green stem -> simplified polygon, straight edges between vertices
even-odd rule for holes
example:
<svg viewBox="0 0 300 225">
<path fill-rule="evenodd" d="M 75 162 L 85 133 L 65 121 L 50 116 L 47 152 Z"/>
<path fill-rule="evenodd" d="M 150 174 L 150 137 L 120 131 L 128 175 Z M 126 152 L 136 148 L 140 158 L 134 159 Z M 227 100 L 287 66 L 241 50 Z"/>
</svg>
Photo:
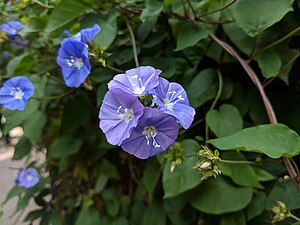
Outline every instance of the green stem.
<svg viewBox="0 0 300 225">
<path fill-rule="evenodd" d="M 220 8 L 206 13 L 201 15 L 200 17 L 202 17 L 212 14 L 216 12 L 221 11 L 229 7 L 237 1 L 235 0 L 234 0 L 230 2 L 226 5 L 224 5 L 224 6 Z"/>
<path fill-rule="evenodd" d="M 219 159 L 220 164 L 221 163 L 234 164 L 256 164 L 256 162 L 250 161 L 239 161 L 229 160 Z"/>
<path fill-rule="evenodd" d="M 299 218 L 296 216 L 292 214 L 290 214 L 289 217 L 294 219 L 299 222 L 300 222 L 300 218 Z"/>
<path fill-rule="evenodd" d="M 54 8 L 55 6 L 50 5 L 46 4 L 44 4 L 38 0 L 32 0 L 32 1 L 41 6 L 45 8 L 50 9 Z"/>
<path fill-rule="evenodd" d="M 126 19 L 126 24 L 128 28 L 131 38 L 133 51 L 134 58 L 136 67 L 139 67 L 139 64 L 137 54 L 136 43 L 134 34 L 132 29 L 128 21 Z"/>
<path fill-rule="evenodd" d="M 191 125 L 188 129 L 182 130 L 179 132 L 179 135 L 182 135 L 183 134 L 197 125 L 203 122 L 204 120 L 204 118 L 200 119 L 196 122 Z"/>
<path fill-rule="evenodd" d="M 112 66 L 106 64 L 104 67 L 109 69 L 115 72 L 119 73 L 123 73 L 125 72 Z"/>
<path fill-rule="evenodd" d="M 286 35 L 274 42 L 273 42 L 270 44 L 264 47 L 253 54 L 252 58 L 266 50 L 284 41 L 292 36 L 296 33 L 300 31 L 300 26 L 298 27 Z"/>
<path fill-rule="evenodd" d="M 223 80 L 221 72 L 218 69 L 217 71 L 219 83 L 219 85 L 216 97 L 210 108 L 210 110 L 213 110 L 215 107 L 217 103 L 221 96 L 223 88 Z"/>
<path fill-rule="evenodd" d="M 214 109 L 217 103 L 221 96 L 223 88 L 223 80 L 221 72 L 218 69 L 217 72 L 219 81 L 219 85 L 218 89 L 217 94 L 209 110 L 210 111 Z M 209 129 L 207 125 L 205 127 L 205 140 L 208 140 L 209 133 Z"/>
<path fill-rule="evenodd" d="M 69 92 L 61 94 L 61 95 L 45 96 L 41 98 L 36 97 L 32 97 L 32 98 L 42 100 L 53 100 L 62 98 L 69 95 L 75 91 L 77 89 L 73 89 L 69 91 Z"/>
</svg>

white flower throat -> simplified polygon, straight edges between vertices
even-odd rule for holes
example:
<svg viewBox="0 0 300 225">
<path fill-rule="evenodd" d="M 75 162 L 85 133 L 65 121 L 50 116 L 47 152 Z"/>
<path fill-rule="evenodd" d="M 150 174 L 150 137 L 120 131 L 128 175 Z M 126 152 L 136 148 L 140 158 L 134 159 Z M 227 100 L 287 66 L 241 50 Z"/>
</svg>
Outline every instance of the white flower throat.
<svg viewBox="0 0 300 225">
<path fill-rule="evenodd" d="M 20 87 L 15 87 L 17 88 L 13 87 L 10 93 L 10 95 L 13 95 L 15 99 L 22 99 L 24 95 L 24 93 L 21 89 Z"/>
<path fill-rule="evenodd" d="M 134 94 L 138 95 L 142 95 L 144 93 L 145 89 L 145 87 L 142 82 L 142 79 L 137 76 L 139 75 L 135 75 L 131 76 L 127 76 L 129 77 L 129 80 L 133 88 L 134 92 Z"/>
<path fill-rule="evenodd" d="M 164 100 L 164 104 L 166 108 L 172 111 L 174 106 L 178 101 L 182 101 L 185 100 L 182 95 L 178 95 L 177 98 L 174 99 L 176 100 L 172 99 L 177 92 L 175 91 L 171 91 L 169 92 L 168 93 L 168 94 L 172 95 L 168 97 L 170 98 L 166 97 Z M 171 99 L 173 100 L 170 100 Z"/>
<path fill-rule="evenodd" d="M 145 136 L 147 143 L 147 145 L 150 145 L 150 139 L 152 139 L 152 145 L 156 148 L 161 147 L 157 142 L 155 139 L 155 138 L 157 135 L 158 134 L 156 128 L 153 126 L 146 126 L 144 129 L 142 134 Z"/>
<path fill-rule="evenodd" d="M 124 110 L 123 106 L 119 106 L 118 111 L 117 109 L 117 113 L 120 115 L 118 115 L 118 119 L 123 120 L 127 123 L 128 123 L 133 119 L 134 115 L 134 113 L 132 109 L 125 108 Z"/>
<path fill-rule="evenodd" d="M 82 58 L 76 58 L 73 56 L 72 56 L 68 59 L 66 59 L 66 62 L 69 67 L 74 67 L 78 69 L 80 69 L 83 65 L 83 63 Z"/>
</svg>

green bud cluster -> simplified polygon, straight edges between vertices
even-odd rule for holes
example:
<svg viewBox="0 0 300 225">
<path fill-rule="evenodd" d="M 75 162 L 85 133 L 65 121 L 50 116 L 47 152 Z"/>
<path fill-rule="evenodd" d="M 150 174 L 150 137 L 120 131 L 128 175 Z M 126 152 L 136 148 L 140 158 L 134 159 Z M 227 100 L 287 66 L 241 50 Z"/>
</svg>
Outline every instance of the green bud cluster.
<svg viewBox="0 0 300 225">
<path fill-rule="evenodd" d="M 183 161 L 185 156 L 184 155 L 184 151 L 181 144 L 179 142 L 175 142 L 168 150 L 165 155 L 165 157 L 167 160 L 167 161 L 171 162 L 171 172 L 173 172 L 175 170 L 176 166 L 180 165 Z"/>
<path fill-rule="evenodd" d="M 273 205 L 272 211 L 274 214 L 273 218 L 272 219 L 273 224 L 275 222 L 276 222 L 284 220 L 292 215 L 291 214 L 291 213 L 286 206 L 287 205 L 283 202 L 279 201 L 277 201 L 277 203 L 274 207 Z"/>
<path fill-rule="evenodd" d="M 210 150 L 207 146 L 202 146 L 202 148 L 197 154 L 197 155 L 200 159 L 201 160 L 197 161 L 195 167 L 194 165 L 194 169 L 196 169 L 201 172 L 202 172 L 202 180 L 204 180 L 212 176 L 215 177 L 220 174 L 221 174 L 221 172 L 218 166 L 218 162 L 220 161 L 219 154 L 219 153 L 216 149 L 214 152 Z"/>
</svg>

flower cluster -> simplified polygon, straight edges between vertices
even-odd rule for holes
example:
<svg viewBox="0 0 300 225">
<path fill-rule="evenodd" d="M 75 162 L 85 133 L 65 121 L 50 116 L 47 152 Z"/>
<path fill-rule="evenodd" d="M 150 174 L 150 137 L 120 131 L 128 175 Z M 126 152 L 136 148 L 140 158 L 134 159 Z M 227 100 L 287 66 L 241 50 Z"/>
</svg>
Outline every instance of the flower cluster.
<svg viewBox="0 0 300 225">
<path fill-rule="evenodd" d="M 24 110 L 25 107 L 27 102 L 34 92 L 34 87 L 30 80 L 27 77 L 23 76 L 19 76 L 11 78 L 10 79 L 6 81 L 0 89 L 0 104 L 2 104 L 4 108 L 6 108 L 12 110 Z"/>
<path fill-rule="evenodd" d="M 39 181 L 39 175 L 36 169 L 32 168 L 29 168 L 25 169 L 21 169 L 18 174 L 17 178 L 15 179 L 15 183 L 21 187 L 27 189 L 32 187 L 36 185 Z"/>
<path fill-rule="evenodd" d="M 96 35 L 101 29 L 99 25 L 96 24 L 92 27 L 83 29 L 71 37 L 64 39 L 59 49 L 57 59 L 57 63 L 61 68 L 63 77 L 67 86 L 72 87 L 78 87 L 84 82 L 91 71 L 91 65 L 89 60 L 88 43 L 93 40 Z"/>
<path fill-rule="evenodd" d="M 194 167 L 194 169 L 196 169 L 200 171 L 202 171 L 202 180 L 204 180 L 212 176 L 216 177 L 217 175 L 221 174 L 221 172 L 218 166 L 218 164 L 220 160 L 219 155 L 219 153 L 216 149 L 213 153 L 208 147 L 204 146 L 202 146 L 203 149 L 198 152 L 197 155 L 198 155 L 200 159 L 196 164 Z"/>
<path fill-rule="evenodd" d="M 18 35 L 18 31 L 22 29 L 24 25 L 19 21 L 10 21 L 6 23 L 0 25 L 0 29 L 3 33 L 7 34 L 8 37 L 11 41 L 10 45 L 16 49 L 20 49 L 27 45 L 29 42 L 28 40 L 23 38 L 19 33 Z"/>
<path fill-rule="evenodd" d="M 123 74 L 116 75 L 108 84 L 109 91 L 105 95 L 99 114 L 100 121 L 99 126 L 105 134 L 109 143 L 113 145 L 119 145 L 125 151 L 141 159 L 145 159 L 164 151 L 174 143 L 178 135 L 178 122 L 186 129 L 191 125 L 196 111 L 190 106 L 186 93 L 182 86 L 176 83 L 167 81 L 167 80 L 158 76 L 162 71 L 149 66 L 142 66 L 137 68 L 128 70 Z"/>
</svg>

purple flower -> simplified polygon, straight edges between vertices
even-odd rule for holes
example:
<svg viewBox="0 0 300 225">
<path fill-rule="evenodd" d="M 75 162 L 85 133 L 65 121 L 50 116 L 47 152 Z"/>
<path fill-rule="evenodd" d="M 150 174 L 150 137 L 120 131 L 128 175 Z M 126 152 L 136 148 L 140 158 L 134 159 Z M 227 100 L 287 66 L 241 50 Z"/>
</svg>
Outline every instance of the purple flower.
<svg viewBox="0 0 300 225">
<path fill-rule="evenodd" d="M 78 87 L 85 81 L 91 70 L 91 66 L 88 57 L 88 50 L 85 44 L 82 43 L 71 38 L 66 38 L 62 43 L 60 48 L 58 52 L 57 61 L 58 65 L 62 68 L 63 77 L 67 86 L 72 87 Z"/>
<path fill-rule="evenodd" d="M 29 98 L 33 95 L 34 91 L 34 87 L 30 80 L 26 77 L 22 76 L 17 76 L 19 77 L 14 77 L 6 81 L 3 85 L 3 86 L 0 90 L 0 104 L 2 104 L 4 108 L 7 108 L 11 110 L 24 110 L 24 109 Z"/>
<path fill-rule="evenodd" d="M 22 23 L 19 21 L 10 21 L 6 23 L 0 25 L 0 29 L 3 30 L 1 31 L 8 34 L 8 36 L 16 35 L 17 34 L 19 30 L 23 28 L 23 23 Z"/>
<path fill-rule="evenodd" d="M 140 119 L 138 124 L 136 128 L 132 130 L 130 137 L 122 142 L 121 147 L 123 150 L 139 158 L 144 159 L 155 155 L 166 150 L 168 148 L 174 143 L 178 135 L 178 126 L 176 121 L 174 117 L 164 113 L 160 110 L 156 108 L 145 107 L 144 113 Z"/>
<path fill-rule="evenodd" d="M 39 175 L 36 169 L 32 168 L 28 168 L 26 169 L 21 169 L 18 174 L 17 178 L 15 179 L 15 183 L 21 187 L 25 188 L 26 189 L 30 188 L 36 185 L 39 181 Z"/>
<path fill-rule="evenodd" d="M 190 106 L 186 92 L 180 84 L 173 82 L 168 82 L 165 78 L 160 78 L 158 87 L 156 89 L 155 102 L 163 112 L 171 115 L 175 117 L 180 124 L 186 129 L 190 126 L 194 118 L 195 112 L 194 108 Z"/>
<path fill-rule="evenodd" d="M 139 119 L 143 113 L 144 106 L 139 102 L 138 98 L 134 96 L 124 92 L 119 89 L 113 89 L 115 90 L 108 91 L 104 98 L 103 103 L 100 109 L 99 116 L 100 121 L 99 125 L 103 132 L 104 132 L 109 143 L 113 145 L 121 145 L 122 141 L 129 137 L 131 132 L 133 128 L 137 126 Z"/>
<path fill-rule="evenodd" d="M 89 28 L 86 28 L 81 30 L 73 36 L 74 39 L 85 44 L 87 44 L 87 43 L 86 39 L 91 40 L 93 40 L 97 33 L 99 33 L 101 30 L 100 26 L 98 24 L 94 24 L 93 27 Z"/>
<path fill-rule="evenodd" d="M 115 76 L 112 81 L 109 82 L 108 86 L 109 90 L 111 90 L 117 88 L 122 89 L 123 91 L 136 96 L 140 96 L 144 94 L 157 86 L 159 83 L 158 77 L 161 72 L 161 70 L 157 69 L 152 68 L 154 67 L 148 66 L 143 66 L 133 69 L 127 70 L 125 74 L 120 74 Z"/>
</svg>

